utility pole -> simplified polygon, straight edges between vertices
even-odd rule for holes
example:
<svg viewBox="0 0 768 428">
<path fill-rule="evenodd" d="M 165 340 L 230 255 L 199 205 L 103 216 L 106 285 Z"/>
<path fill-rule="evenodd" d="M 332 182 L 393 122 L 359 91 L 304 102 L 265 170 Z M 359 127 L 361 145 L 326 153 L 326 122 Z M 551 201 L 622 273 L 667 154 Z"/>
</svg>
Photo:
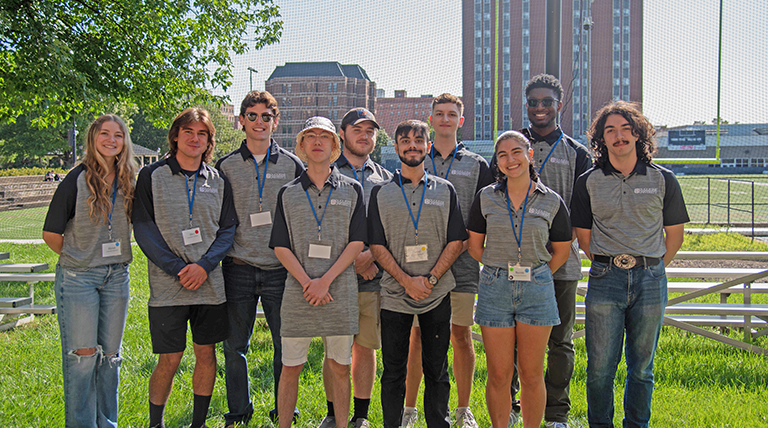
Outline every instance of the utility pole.
<svg viewBox="0 0 768 428">
<path fill-rule="evenodd" d="M 247 69 L 249 71 L 250 83 L 250 91 L 254 90 L 253 89 L 253 73 L 258 73 L 258 71 L 253 68 L 249 66 Z"/>
</svg>

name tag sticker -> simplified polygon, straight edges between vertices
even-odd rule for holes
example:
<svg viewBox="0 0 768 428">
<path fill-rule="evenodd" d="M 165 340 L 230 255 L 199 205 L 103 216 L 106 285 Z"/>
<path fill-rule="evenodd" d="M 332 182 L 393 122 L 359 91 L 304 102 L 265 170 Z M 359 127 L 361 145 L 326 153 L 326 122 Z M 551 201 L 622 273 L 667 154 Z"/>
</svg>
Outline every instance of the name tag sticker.
<svg viewBox="0 0 768 428">
<path fill-rule="evenodd" d="M 188 229 L 182 231 L 184 245 L 189 245 L 197 243 L 202 242 L 202 237 L 199 227 L 197 228 Z"/>
<path fill-rule="evenodd" d="M 405 246 L 406 263 L 428 261 L 428 244 L 421 244 L 419 245 Z"/>
<path fill-rule="evenodd" d="M 309 245 L 309 252 L 308 257 L 311 258 L 326 259 L 330 259 L 331 255 L 331 243 L 327 241 L 312 241 Z"/>
<path fill-rule="evenodd" d="M 512 264 L 510 261 L 508 264 L 508 280 L 513 281 L 531 281 L 531 276 L 532 268 L 531 264 L 525 263 Z"/>
<path fill-rule="evenodd" d="M 270 211 L 261 212 L 250 214 L 251 227 L 255 227 L 268 225 L 272 224 L 271 218 Z"/>
<path fill-rule="evenodd" d="M 112 257 L 121 255 L 121 247 L 119 242 L 111 242 L 102 244 L 102 257 Z"/>
</svg>

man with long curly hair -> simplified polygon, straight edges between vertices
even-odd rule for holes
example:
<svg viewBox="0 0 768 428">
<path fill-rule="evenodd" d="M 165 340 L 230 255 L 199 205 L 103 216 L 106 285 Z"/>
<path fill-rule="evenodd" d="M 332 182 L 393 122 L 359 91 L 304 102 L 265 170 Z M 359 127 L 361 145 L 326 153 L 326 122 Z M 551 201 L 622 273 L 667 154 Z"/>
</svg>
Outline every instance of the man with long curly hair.
<svg viewBox="0 0 768 428">
<path fill-rule="evenodd" d="M 572 205 L 572 221 L 580 246 L 592 261 L 586 301 L 587 393 L 589 427 L 613 427 L 614 406 L 613 386 L 625 336 L 627 370 L 624 398 L 624 426 L 648 427 L 651 413 L 651 401 L 654 383 L 653 362 L 667 300 L 667 282 L 665 269 L 683 243 L 684 224 L 689 220 L 679 184 L 672 172 L 653 163 L 652 158 L 655 148 L 653 126 L 634 103 L 614 101 L 598 111 L 589 131 L 590 144 L 594 154 L 595 165 L 577 179 Z"/>
</svg>

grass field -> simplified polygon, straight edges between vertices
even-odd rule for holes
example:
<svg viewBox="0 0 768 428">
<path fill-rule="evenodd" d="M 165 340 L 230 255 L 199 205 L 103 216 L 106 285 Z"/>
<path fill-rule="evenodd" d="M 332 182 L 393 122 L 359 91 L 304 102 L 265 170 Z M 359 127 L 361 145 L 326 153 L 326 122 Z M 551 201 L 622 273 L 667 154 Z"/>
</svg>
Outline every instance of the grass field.
<svg viewBox="0 0 768 428">
<path fill-rule="evenodd" d="M 768 223 L 768 177 L 763 175 L 713 176 L 678 176 L 691 221 L 698 223 L 749 223 L 753 221 L 752 214 L 753 192 L 754 194 L 754 223 Z"/>
<path fill-rule="evenodd" d="M 765 358 L 672 328 L 664 327 L 656 359 L 656 382 L 651 427 L 768 427 L 768 365 Z M 0 403 L 0 427 L 63 427 L 63 400 L 59 332 L 55 316 L 39 316 L 32 325 L 0 334 L 0 384 L 4 393 Z M 145 256 L 134 246 L 134 261 L 130 268 L 132 293 L 124 342 L 120 392 L 120 427 L 144 427 L 148 425 L 147 383 L 157 359 L 151 352 L 148 328 L 146 303 L 149 295 Z M 251 392 L 256 412 L 250 427 L 271 426 L 265 414 L 272 408 L 271 345 L 267 324 L 259 320 L 252 340 L 249 364 L 252 379 Z M 325 402 L 322 384 L 322 345 L 316 340 L 310 349 L 309 362 L 303 373 L 298 406 L 302 412 L 300 427 L 315 427 L 325 413 Z M 192 370 L 195 360 L 188 352 L 181 365 L 166 412 L 166 424 L 169 428 L 189 425 L 192 412 Z M 586 353 L 583 338 L 575 341 L 576 363 L 571 389 L 571 427 L 586 427 Z M 709 249 L 766 251 L 767 246 L 736 235 L 719 235 L 712 236 L 686 236 L 685 250 L 705 250 Z M 471 405 L 481 427 L 490 426 L 484 399 L 484 386 L 487 374 L 482 343 L 476 343 L 477 365 Z M 0 252 L 10 252 L 12 262 L 47 262 L 54 267 L 56 256 L 43 245 L 23 245 L 0 243 Z M 224 380 L 223 355 L 219 349 L 218 358 L 219 372 L 207 424 L 212 427 L 222 427 L 227 409 Z M 622 361 L 616 379 L 616 425 L 621 426 L 623 393 L 622 386 L 627 372 Z M 55 304 L 51 283 L 36 285 L 36 304 Z M 374 390 L 370 416 L 373 426 L 382 426 L 378 382 Z M 2 283 L 0 296 L 26 295 L 26 284 Z M 768 295 L 754 295 L 753 303 L 768 303 Z M 768 336 L 756 339 L 757 346 L 768 347 Z M 452 389 L 451 408 L 456 406 L 455 390 Z M 739 332 L 733 332 L 732 337 L 739 339 Z M 425 426 L 422 418 L 418 426 Z"/>
<path fill-rule="evenodd" d="M 0 211 L 0 239 L 37 239 L 42 237 L 42 229 L 48 207 L 39 207 L 27 209 L 6 211 Z"/>
</svg>

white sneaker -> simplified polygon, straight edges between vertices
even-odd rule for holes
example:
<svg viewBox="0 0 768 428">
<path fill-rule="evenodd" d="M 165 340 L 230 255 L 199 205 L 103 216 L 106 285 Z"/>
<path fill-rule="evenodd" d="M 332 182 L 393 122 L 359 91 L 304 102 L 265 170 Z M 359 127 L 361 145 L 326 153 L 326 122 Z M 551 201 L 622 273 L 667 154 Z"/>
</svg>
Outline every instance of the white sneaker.
<svg viewBox="0 0 768 428">
<path fill-rule="evenodd" d="M 474 416 L 471 411 L 469 407 L 466 407 L 456 411 L 455 418 L 454 426 L 458 428 L 479 428 Z"/>
<path fill-rule="evenodd" d="M 405 409 L 403 415 L 401 423 L 401 428 L 414 428 L 415 425 L 418 418 L 418 410 L 414 408 L 413 410 Z"/>
<path fill-rule="evenodd" d="M 546 422 L 545 424 L 546 428 L 569 428 L 567 423 L 561 422 Z"/>
<path fill-rule="evenodd" d="M 510 414 L 508 427 L 511 428 L 513 427 L 520 422 L 520 413 L 515 411 L 514 409 L 511 409 Z"/>
</svg>

